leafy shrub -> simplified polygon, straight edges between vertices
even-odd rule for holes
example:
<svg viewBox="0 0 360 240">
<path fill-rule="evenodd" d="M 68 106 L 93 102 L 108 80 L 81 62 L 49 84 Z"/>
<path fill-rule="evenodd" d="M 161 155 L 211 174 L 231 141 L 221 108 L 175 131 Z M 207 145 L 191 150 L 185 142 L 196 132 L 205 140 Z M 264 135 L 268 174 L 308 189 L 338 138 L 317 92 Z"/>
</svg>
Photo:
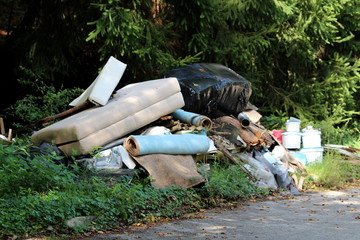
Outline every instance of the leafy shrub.
<svg viewBox="0 0 360 240">
<path fill-rule="evenodd" d="M 20 196 L 24 194 L 34 192 L 39 193 L 56 188 L 62 188 L 67 184 L 75 181 L 76 176 L 74 172 L 67 169 L 66 166 L 54 163 L 54 159 L 60 160 L 58 159 L 62 158 L 51 154 L 45 155 L 39 154 L 31 155 L 28 148 L 30 144 L 23 140 L 17 139 L 17 141 L 10 146 L 0 145 L 0 172 L 2 177 L 2 181 L 0 181 L 0 196 L 6 197 L 7 196 Z"/>
<path fill-rule="evenodd" d="M 40 194 L 34 193 L 23 196 L 19 198 L 15 197 L 3 199 L 0 199 L 0 207 L 1 211 L 0 220 L 0 237 L 7 235 L 18 234 L 32 234 L 43 231 L 50 226 L 56 227 L 56 231 L 62 232 L 66 229 L 65 220 L 80 216 L 95 216 L 95 220 L 91 224 L 93 228 L 104 230 L 119 226 L 120 223 L 125 224 L 129 224 L 140 221 L 154 221 L 160 218 L 169 218 L 179 216 L 187 212 L 199 209 L 200 205 L 197 205 L 198 196 L 191 190 L 179 188 L 156 189 L 149 185 L 137 184 L 132 184 L 128 181 L 118 179 L 118 183 L 111 187 L 107 186 L 104 181 L 96 177 L 93 177 L 73 183 L 69 183 L 64 189 L 55 189 Z M 85 226 L 84 228 L 79 228 L 74 231 L 81 231 L 79 232 L 91 230 Z"/>
<path fill-rule="evenodd" d="M 249 179 L 239 166 L 233 165 L 229 165 L 223 166 L 215 162 L 211 168 L 211 173 L 209 178 L 204 188 L 207 192 L 208 196 L 211 201 L 221 198 L 221 199 L 232 200 L 249 197 L 249 196 L 260 193 L 262 191 L 254 185 L 250 183 Z"/>
<path fill-rule="evenodd" d="M 199 196 L 194 190 L 174 187 L 161 189 L 156 189 L 149 184 L 149 179 L 142 179 L 138 177 L 130 181 L 128 177 L 123 177 L 112 179 L 104 179 L 88 174 L 88 170 L 83 170 L 74 165 L 56 164 L 55 160 L 59 160 L 60 157 L 50 154 L 46 155 L 40 154 L 30 154 L 28 142 L 19 140 L 8 146 L 0 145 L 0 171 L 2 178 L 0 185 L 0 238 L 9 235 L 17 234 L 21 235 L 28 234 L 33 234 L 44 231 L 50 226 L 54 227 L 56 231 L 62 232 L 66 229 L 65 221 L 74 217 L 83 216 L 95 216 L 94 227 L 100 229 L 107 229 L 118 226 L 119 223 L 128 224 L 138 221 L 153 221 L 159 218 L 179 216 L 185 212 L 197 210 L 201 206 Z M 90 229 L 84 228 L 75 231 L 84 231 Z M 109 186 L 109 182 L 114 183 Z"/>
<path fill-rule="evenodd" d="M 7 115 L 13 117 L 15 120 L 14 126 L 20 126 L 38 120 L 42 118 L 52 116 L 69 109 L 69 103 L 74 99 L 81 94 L 83 90 L 78 88 L 68 89 L 58 88 L 52 85 L 45 84 L 44 78 L 30 70 L 22 67 L 22 76 L 19 80 L 19 82 L 24 88 L 28 88 L 31 93 L 18 100 L 12 105 L 5 110 Z"/>
</svg>

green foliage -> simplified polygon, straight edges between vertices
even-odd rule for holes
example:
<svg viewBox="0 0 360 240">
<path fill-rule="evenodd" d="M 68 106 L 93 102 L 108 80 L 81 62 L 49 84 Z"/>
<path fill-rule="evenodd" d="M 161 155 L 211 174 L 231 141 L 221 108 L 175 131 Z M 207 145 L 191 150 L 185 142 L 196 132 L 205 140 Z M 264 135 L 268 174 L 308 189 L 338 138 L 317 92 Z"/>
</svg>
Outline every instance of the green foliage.
<svg viewBox="0 0 360 240">
<path fill-rule="evenodd" d="M 261 123 L 264 127 L 270 131 L 271 130 L 285 130 L 286 122 L 289 118 L 289 117 L 286 112 L 275 111 L 274 113 L 268 116 L 266 116 L 262 117 L 261 122 Z"/>
<path fill-rule="evenodd" d="M 94 172 L 80 168 L 73 164 L 67 166 L 63 164 L 55 164 L 60 158 L 51 153 L 45 155 L 41 154 L 30 153 L 28 143 L 19 140 L 8 146 L 0 145 L 0 171 L 2 178 L 0 185 L 0 238 L 13 235 L 23 236 L 25 234 L 31 235 L 40 233 L 47 234 L 46 230 L 50 225 L 54 228 L 53 233 L 60 233 L 66 231 L 75 234 L 79 232 L 110 229 L 116 227 L 120 224 L 131 224 L 137 222 L 153 222 L 163 218 L 178 217 L 186 213 L 197 211 L 202 207 L 209 206 L 209 200 L 214 203 L 220 198 L 224 200 L 235 200 L 239 198 L 245 198 L 261 192 L 255 186 L 251 185 L 249 181 L 237 166 L 222 166 L 215 164 L 208 182 L 204 187 L 186 189 L 178 187 L 170 187 L 158 189 L 150 186 L 150 177 L 142 178 L 141 171 L 133 178 L 125 176 L 114 178 L 98 178 Z M 68 229 L 65 223 L 69 219 L 81 216 L 93 216 L 94 220 L 88 225 L 81 226 L 75 229 Z"/>
<path fill-rule="evenodd" d="M 208 196 L 211 201 L 217 201 L 218 199 L 235 200 L 241 198 L 246 198 L 256 194 L 260 194 L 261 190 L 251 183 L 245 173 L 239 167 L 235 165 L 231 165 L 223 166 L 216 162 L 211 166 L 211 173 L 205 186 Z"/>
<path fill-rule="evenodd" d="M 332 152 L 326 151 L 324 153 L 323 162 L 316 162 L 308 164 L 306 169 L 307 173 L 307 176 L 305 180 L 305 188 L 331 188 L 335 189 L 338 188 L 342 188 L 360 178 L 360 167 L 352 165 L 346 161 L 343 156 L 336 152 Z"/>
<path fill-rule="evenodd" d="M 4 111 L 9 115 L 20 121 L 21 122 L 15 125 L 19 125 L 26 123 L 33 122 L 42 118 L 52 116 L 62 112 L 69 109 L 69 103 L 75 98 L 82 93 L 83 90 L 76 88 L 70 89 L 56 88 L 52 85 L 45 84 L 44 79 L 40 74 L 40 76 L 30 70 L 25 68 L 21 68 L 23 72 L 23 78 L 19 79 L 21 85 L 31 89 L 31 94 L 26 95 L 24 98 L 18 100 L 12 105 Z"/>
<path fill-rule="evenodd" d="M 22 11 L 15 10 L 12 14 L 23 21 L 16 20 L 20 23 L 12 29 L 10 37 L 7 41 L 7 47 L 12 51 L 15 65 L 12 66 L 16 72 L 19 66 L 24 66 L 36 72 L 45 76 L 49 84 L 67 76 L 73 76 L 82 72 L 76 67 L 81 64 L 89 53 L 91 48 L 86 45 L 85 39 L 89 30 L 86 22 L 94 13 L 90 8 L 90 3 L 84 0 L 78 1 L 59 0 L 51 1 L 46 1 L 41 0 L 22 2 L 19 7 Z M 71 81 L 74 79 L 67 79 Z"/>
<path fill-rule="evenodd" d="M 309 121 L 322 121 L 330 118 L 339 117 L 343 126 L 349 118 L 359 118 L 360 107 L 359 100 L 360 62 L 359 58 L 360 44 L 359 40 L 360 28 L 360 5 L 358 1 L 348 0 L 337 1 L 327 0 L 308 0 L 304 1 L 276 0 L 267 1 L 255 0 L 204 1 L 200 0 L 192 1 L 180 0 L 144 1 L 98 0 L 91 4 L 83 1 L 75 3 L 68 1 L 40 2 L 35 6 L 26 3 L 26 15 L 30 17 L 30 21 L 21 23 L 13 37 L 21 42 L 14 41 L 14 45 L 24 47 L 25 53 L 24 66 L 36 73 L 44 76 L 43 81 L 47 82 L 55 78 L 64 79 L 55 73 L 61 72 L 68 73 L 76 68 L 74 62 L 82 62 L 81 55 L 96 56 L 94 52 L 98 50 L 103 62 L 111 55 L 128 64 L 125 81 L 134 82 L 161 77 L 169 69 L 197 61 L 206 62 L 214 62 L 226 65 L 244 76 L 252 82 L 253 94 L 251 102 L 258 106 L 264 116 L 273 114 L 277 111 Z M 25 107 L 36 100 L 29 97 L 21 105 Z M 25 37 L 21 40 L 18 31 L 23 31 Z M 55 30 L 52 34 L 44 35 L 49 29 Z M 58 9 L 54 15 L 52 9 Z M 34 20 L 38 17 L 38 25 Z M 54 45 L 46 44 L 53 41 Z"/>
<path fill-rule="evenodd" d="M 54 160 L 60 159 L 52 154 L 42 155 L 29 152 L 28 145 L 21 140 L 8 146 L 0 145 L 0 171 L 2 178 L 0 185 L 0 238 L 11 234 L 33 234 L 44 230 L 49 226 L 53 226 L 57 232 L 66 229 L 65 221 L 77 216 L 95 216 L 94 228 L 107 229 L 118 226 L 120 222 L 127 224 L 148 219 L 178 216 L 186 211 L 194 211 L 200 207 L 199 197 L 194 191 L 180 188 L 156 189 L 149 185 L 149 180 L 131 180 L 127 177 L 112 179 L 101 179 L 87 174 L 86 170 L 82 170 L 73 164 L 67 167 L 63 164 L 56 164 Z M 75 231 L 85 231 L 90 229 L 84 228 Z"/>
<path fill-rule="evenodd" d="M 40 193 L 46 191 L 56 188 L 61 188 L 65 185 L 74 181 L 75 179 L 75 175 L 73 171 L 67 170 L 65 166 L 55 164 L 56 160 L 60 161 L 61 157 L 56 156 L 55 153 L 50 153 L 46 156 L 41 154 L 31 154 L 29 151 L 29 141 L 26 142 L 18 138 L 14 143 L 8 146 L 4 145 L 0 145 L 0 172 L 3 180 L 0 183 L 0 196 L 5 197 L 11 196 L 12 197 L 34 192 Z"/>
<path fill-rule="evenodd" d="M 177 32 L 181 32 L 188 45 L 189 54 L 203 50 L 202 61 L 223 63 L 246 77 L 253 83 L 253 90 L 252 103 L 259 106 L 264 115 L 269 115 L 277 111 L 283 112 L 303 119 L 314 120 L 323 120 L 336 114 L 344 120 L 359 114 L 358 95 L 357 95 L 360 78 L 359 73 L 358 46 L 360 41 L 355 37 L 359 32 L 359 25 L 355 19 L 359 19 L 359 4 L 351 0 L 337 1 L 265 1 L 256 0 L 234 1 L 218 1 L 214 0 L 205 2 L 201 1 L 166 1 L 173 6 L 173 19 Z M 343 109 L 339 116 L 338 105 Z"/>
<path fill-rule="evenodd" d="M 101 46 L 99 49 L 102 59 L 106 59 L 111 55 L 127 63 L 129 67 L 132 77 L 136 81 L 140 81 L 161 77 L 164 72 L 173 68 L 187 63 L 196 61 L 198 59 L 196 54 L 193 56 L 186 56 L 177 58 L 173 55 L 174 50 L 170 40 L 174 34 L 170 29 L 171 23 L 167 24 L 160 16 L 155 16 L 154 9 L 152 9 L 152 1 L 134 1 L 130 4 L 124 2 L 120 0 L 107 0 L 91 5 L 101 12 L 101 17 L 88 25 L 92 25 L 96 28 L 89 33 L 87 41 L 101 41 Z"/>
</svg>

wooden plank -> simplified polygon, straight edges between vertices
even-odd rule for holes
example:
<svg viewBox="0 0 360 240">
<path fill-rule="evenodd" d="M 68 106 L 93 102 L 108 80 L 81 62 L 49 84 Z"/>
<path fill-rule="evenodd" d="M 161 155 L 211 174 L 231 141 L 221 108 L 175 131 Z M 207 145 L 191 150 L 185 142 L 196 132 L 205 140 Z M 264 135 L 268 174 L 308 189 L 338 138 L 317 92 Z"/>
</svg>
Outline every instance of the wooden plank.
<svg viewBox="0 0 360 240">
<path fill-rule="evenodd" d="M 10 127 L 8 134 L 8 141 L 11 141 L 12 139 L 12 130 Z"/>
<path fill-rule="evenodd" d="M 5 132 L 7 132 L 5 130 L 4 121 L 2 117 L 0 117 L 0 122 L 1 134 L 5 136 Z"/>
</svg>

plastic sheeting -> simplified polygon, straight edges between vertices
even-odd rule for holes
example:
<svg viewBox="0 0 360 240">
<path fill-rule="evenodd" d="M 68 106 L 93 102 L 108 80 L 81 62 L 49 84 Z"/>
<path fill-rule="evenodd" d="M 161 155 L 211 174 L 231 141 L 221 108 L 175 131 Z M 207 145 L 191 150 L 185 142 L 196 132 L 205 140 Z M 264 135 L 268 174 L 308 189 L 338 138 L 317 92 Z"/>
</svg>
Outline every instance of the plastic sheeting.
<svg viewBox="0 0 360 240">
<path fill-rule="evenodd" d="M 210 147 L 210 139 L 206 135 L 188 134 L 182 135 L 134 135 L 130 136 L 125 140 L 124 145 L 125 149 L 134 156 L 159 153 L 166 154 L 202 154 L 207 153 Z"/>
<path fill-rule="evenodd" d="M 236 116 L 245 109 L 252 92 L 250 82 L 231 69 L 220 64 L 210 63 L 196 63 L 171 70 L 164 75 L 167 77 L 176 77 L 179 81 L 185 102 L 184 110 L 201 114 L 211 117 L 217 117 L 231 114 Z"/>
<path fill-rule="evenodd" d="M 276 180 L 277 184 L 281 187 L 285 189 L 291 184 L 291 179 L 288 173 L 288 170 L 281 161 L 272 155 L 271 152 L 265 152 L 255 151 L 256 155 L 255 154 L 255 159 L 259 160 L 264 166 L 270 169 Z"/>
<path fill-rule="evenodd" d="M 183 122 L 196 126 L 200 126 L 205 128 L 206 129 L 211 129 L 213 124 L 212 123 L 211 119 L 206 116 L 182 110 L 183 109 L 179 109 L 177 110 L 171 114 L 173 117 Z"/>
<path fill-rule="evenodd" d="M 245 153 L 237 153 L 236 155 L 243 161 L 246 163 L 245 166 L 253 175 L 257 180 L 258 181 L 254 183 L 259 187 L 264 188 L 278 189 L 278 185 L 274 176 L 270 170 L 264 166 L 261 162 Z"/>
</svg>

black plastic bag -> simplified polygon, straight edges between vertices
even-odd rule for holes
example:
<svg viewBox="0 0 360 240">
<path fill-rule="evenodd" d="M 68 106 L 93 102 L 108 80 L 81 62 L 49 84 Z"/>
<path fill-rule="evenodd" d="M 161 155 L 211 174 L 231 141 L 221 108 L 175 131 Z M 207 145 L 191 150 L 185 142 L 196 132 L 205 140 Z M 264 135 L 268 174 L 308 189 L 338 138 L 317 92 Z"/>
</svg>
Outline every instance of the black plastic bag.
<svg viewBox="0 0 360 240">
<path fill-rule="evenodd" d="M 170 71 L 165 74 L 165 77 L 175 77 L 178 79 L 185 102 L 184 110 L 206 115 L 210 117 L 218 117 L 226 115 L 232 115 L 236 116 L 245 109 L 252 92 L 251 87 L 251 83 L 231 69 L 221 64 L 209 63 L 197 63 L 177 68 Z"/>
</svg>

